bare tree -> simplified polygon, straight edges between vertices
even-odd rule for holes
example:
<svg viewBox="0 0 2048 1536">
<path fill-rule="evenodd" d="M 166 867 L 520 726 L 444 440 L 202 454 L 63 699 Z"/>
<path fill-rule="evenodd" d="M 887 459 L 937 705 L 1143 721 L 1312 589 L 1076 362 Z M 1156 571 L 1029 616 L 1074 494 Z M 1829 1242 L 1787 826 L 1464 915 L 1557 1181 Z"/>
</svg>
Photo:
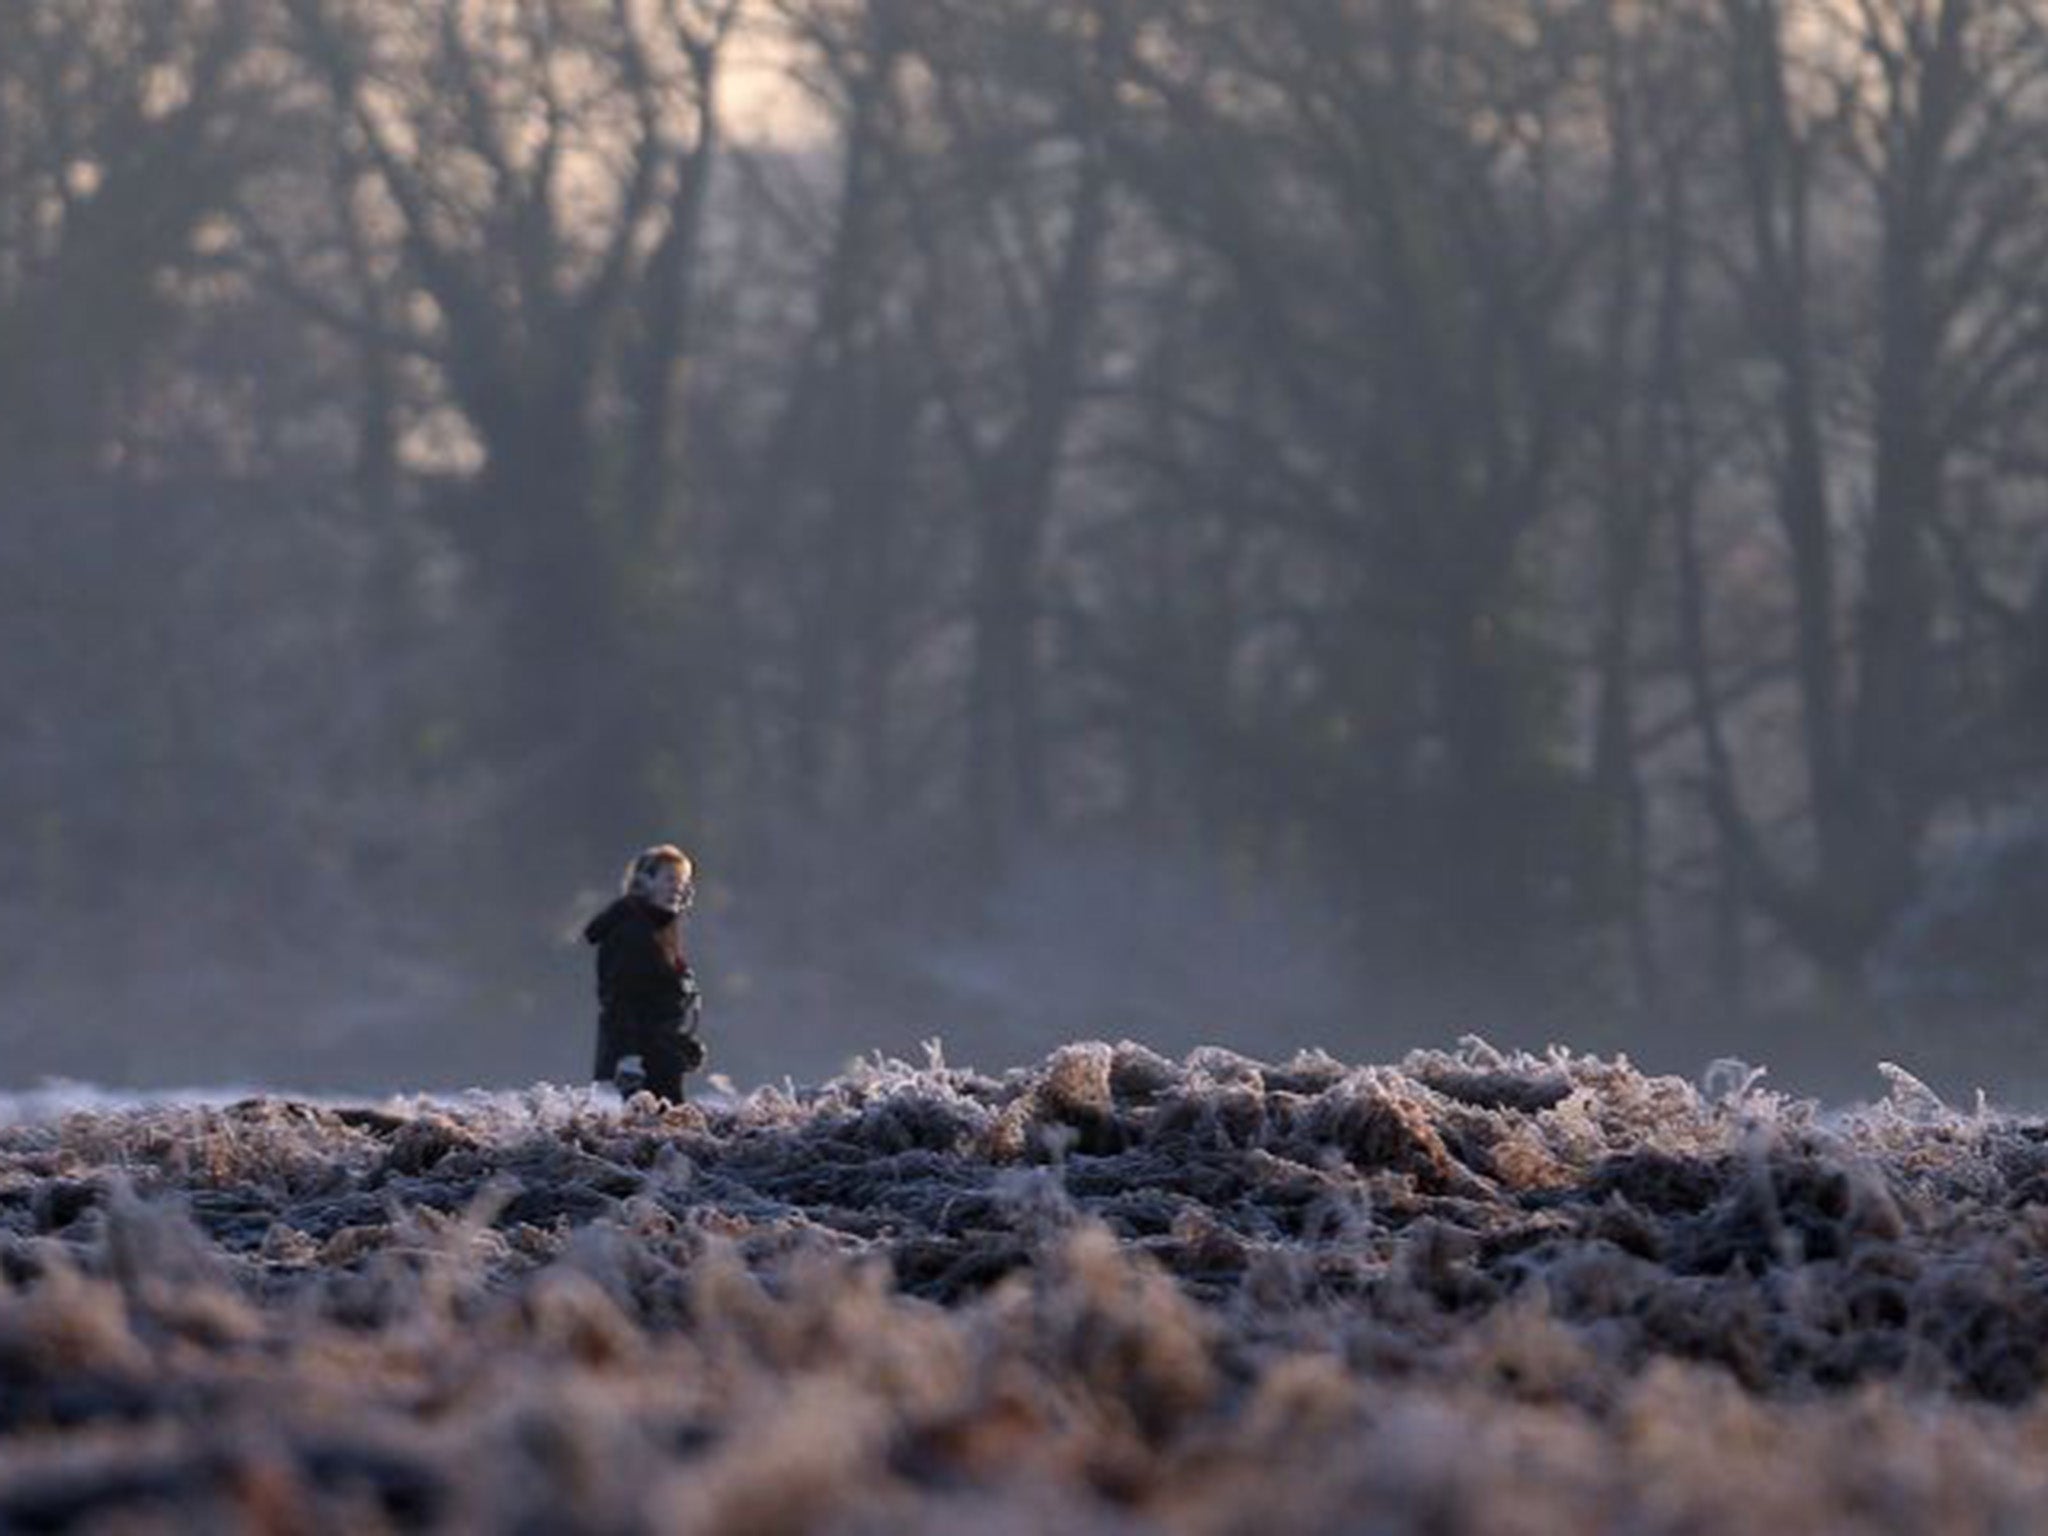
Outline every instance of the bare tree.
<svg viewBox="0 0 2048 1536">
<path fill-rule="evenodd" d="M 2014 291 L 2010 276 L 2041 248 L 2038 153 L 2045 56 L 2022 7 L 1965 0 L 1875 0 L 1857 7 L 1853 31 L 1795 38 L 1787 11 L 1772 0 L 1725 0 L 1721 8 L 1746 237 L 1738 272 L 1750 342 L 1771 367 L 1776 514 L 1789 550 L 1806 811 L 1814 852 L 1804 875 L 1760 833 L 1724 762 L 1716 795 L 1723 830 L 1755 897 L 1801 950 L 1844 984 L 1916 888 L 1926 832 L 1958 781 L 1941 748 L 1960 725 L 1936 678 L 1944 609 L 1936 570 L 1956 461 L 1983 441 L 1985 391 L 2003 392 L 2039 329 L 2039 302 Z M 1868 264 L 1823 256 L 1823 245 L 1868 228 Z M 1860 289 L 1858 301 L 1824 319 L 1825 295 L 1842 293 L 1845 273 Z M 1837 420 L 1856 427 L 1857 461 L 1835 449 Z M 1874 339 L 1867 348 L 1840 340 L 1841 322 Z"/>
<path fill-rule="evenodd" d="M 666 672 L 648 662 L 675 638 L 655 554 L 673 555 L 674 378 L 690 347 L 690 279 L 705 219 L 707 181 L 718 146 L 715 94 L 719 63 L 738 12 L 737 0 L 538 0 L 486 10 L 451 2 L 420 8 L 341 0 L 289 0 L 300 51 L 328 89 L 396 235 L 415 298 L 388 306 L 403 325 L 396 342 L 437 369 L 476 444 L 476 479 L 448 509 L 500 638 L 503 697 L 486 736 L 515 776 L 514 804 L 616 841 L 651 823 L 657 794 L 646 778 L 658 744 L 687 756 L 697 744 L 687 725 L 664 721 Z"/>
<path fill-rule="evenodd" d="M 198 268 L 209 231 L 267 152 L 265 97 L 250 68 L 253 7 L 238 0 L 191 0 L 173 5 L 112 3 L 87 10 L 14 5 L 0 10 L 0 681 L 18 712 L 24 749 L 0 765 L 0 836 L 23 884 L 55 899 L 83 898 L 82 872 L 108 849 L 151 835 L 146 796 L 167 784 L 152 768 L 141 720 L 167 707 L 149 688 L 147 665 L 165 596 L 135 580 L 133 552 L 161 535 L 132 489 L 150 474 L 147 361 L 162 355 L 179 322 L 175 279 Z M 72 630 L 82 624 L 93 632 L 84 645 Z"/>
<path fill-rule="evenodd" d="M 1256 713 L 1257 756 L 1286 783 L 1324 782 L 1319 794 L 1293 796 L 1375 894 L 1395 885 L 1416 908 L 1457 918 L 1421 926 L 1444 945 L 1513 961 L 1565 860 L 1552 842 L 1571 791 L 1522 672 L 1535 657 L 1523 591 L 1531 537 L 1558 505 L 1558 477 L 1583 423 L 1577 313 L 1602 233 L 1600 165 L 1570 148 L 1600 107 L 1575 88 L 1579 46 L 1559 34 L 1521 51 L 1489 8 L 1299 4 L 1262 8 L 1256 17 L 1209 7 L 1154 7 L 1134 33 L 1117 154 L 1157 218 L 1226 273 L 1232 301 L 1227 340 L 1256 372 L 1254 395 L 1270 413 L 1266 519 L 1283 518 L 1295 545 L 1271 631 L 1255 641 L 1294 697 L 1282 720 Z M 1492 110 L 1503 59 L 1513 59 L 1512 110 Z"/>
</svg>

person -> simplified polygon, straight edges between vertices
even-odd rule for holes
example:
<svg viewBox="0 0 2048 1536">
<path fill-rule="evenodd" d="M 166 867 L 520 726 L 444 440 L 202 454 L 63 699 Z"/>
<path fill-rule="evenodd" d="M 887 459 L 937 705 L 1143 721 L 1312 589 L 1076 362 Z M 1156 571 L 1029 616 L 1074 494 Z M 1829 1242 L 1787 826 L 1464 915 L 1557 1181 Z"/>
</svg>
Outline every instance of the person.
<svg viewBox="0 0 2048 1536">
<path fill-rule="evenodd" d="M 627 866 L 620 895 L 588 922 L 583 937 L 595 947 L 599 1018 L 594 1078 L 613 1083 L 625 1099 L 643 1087 L 668 1103 L 683 1103 L 685 1074 L 702 1066 L 706 1055 L 700 1036 L 701 995 L 681 940 L 682 917 L 694 900 L 694 863 L 679 847 L 666 843 L 643 850 Z"/>
</svg>

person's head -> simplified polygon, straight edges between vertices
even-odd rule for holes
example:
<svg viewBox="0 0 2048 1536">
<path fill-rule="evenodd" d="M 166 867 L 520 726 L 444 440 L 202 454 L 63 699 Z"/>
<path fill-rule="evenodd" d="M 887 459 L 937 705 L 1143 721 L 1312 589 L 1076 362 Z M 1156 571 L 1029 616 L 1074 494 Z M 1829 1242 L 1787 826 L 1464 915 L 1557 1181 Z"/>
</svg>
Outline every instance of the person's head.
<svg viewBox="0 0 2048 1536">
<path fill-rule="evenodd" d="M 634 857 L 627 867 L 623 883 L 625 894 L 638 896 L 670 912 L 680 913 L 688 908 L 693 896 L 693 865 L 688 855 L 674 845 L 664 844 L 649 847 Z"/>
</svg>

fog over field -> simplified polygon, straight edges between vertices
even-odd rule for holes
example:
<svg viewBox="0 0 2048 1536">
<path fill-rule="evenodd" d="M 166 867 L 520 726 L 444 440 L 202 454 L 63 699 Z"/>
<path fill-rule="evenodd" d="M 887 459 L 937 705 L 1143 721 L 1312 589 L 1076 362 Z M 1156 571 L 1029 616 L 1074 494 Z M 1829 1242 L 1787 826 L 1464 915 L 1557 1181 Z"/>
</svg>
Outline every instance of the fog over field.
<svg viewBox="0 0 2048 1536">
<path fill-rule="evenodd" d="M 740 1085 L 815 1079 L 939 1034 L 976 1059 L 1026 1061 L 1081 1035 L 1378 1060 L 1473 1033 L 1528 1049 L 1556 1040 L 1692 1076 L 1723 1055 L 1767 1062 L 1786 1089 L 1853 1101 L 1896 1059 L 1949 1096 L 2047 1103 L 2048 463 L 2048 44 L 2036 0 L 1560 0 L 96 0 L 0 8 L 0 1092 L 54 1077 L 140 1091 L 221 1082 L 360 1094 L 574 1080 L 591 1052 L 590 963 L 575 935 L 638 848 L 676 840 L 701 864 L 694 945 L 716 1063 Z"/>
</svg>

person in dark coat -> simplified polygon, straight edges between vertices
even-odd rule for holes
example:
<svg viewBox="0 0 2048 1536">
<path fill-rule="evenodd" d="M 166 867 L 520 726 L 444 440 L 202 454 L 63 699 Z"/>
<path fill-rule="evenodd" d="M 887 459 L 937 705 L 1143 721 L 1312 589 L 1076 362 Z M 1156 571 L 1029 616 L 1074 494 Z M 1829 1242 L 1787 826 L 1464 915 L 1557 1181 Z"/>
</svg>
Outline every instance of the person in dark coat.
<svg viewBox="0 0 2048 1536">
<path fill-rule="evenodd" d="M 706 1055 L 699 1033 L 701 996 L 681 941 L 681 918 L 694 899 L 693 866 L 689 857 L 674 845 L 658 845 L 638 854 L 627 867 L 621 894 L 585 926 L 584 938 L 596 948 L 596 977 L 600 1011 L 594 1077 L 615 1084 L 625 1099 L 643 1087 L 667 1102 L 684 1101 L 683 1075 L 702 1066 Z"/>
</svg>

